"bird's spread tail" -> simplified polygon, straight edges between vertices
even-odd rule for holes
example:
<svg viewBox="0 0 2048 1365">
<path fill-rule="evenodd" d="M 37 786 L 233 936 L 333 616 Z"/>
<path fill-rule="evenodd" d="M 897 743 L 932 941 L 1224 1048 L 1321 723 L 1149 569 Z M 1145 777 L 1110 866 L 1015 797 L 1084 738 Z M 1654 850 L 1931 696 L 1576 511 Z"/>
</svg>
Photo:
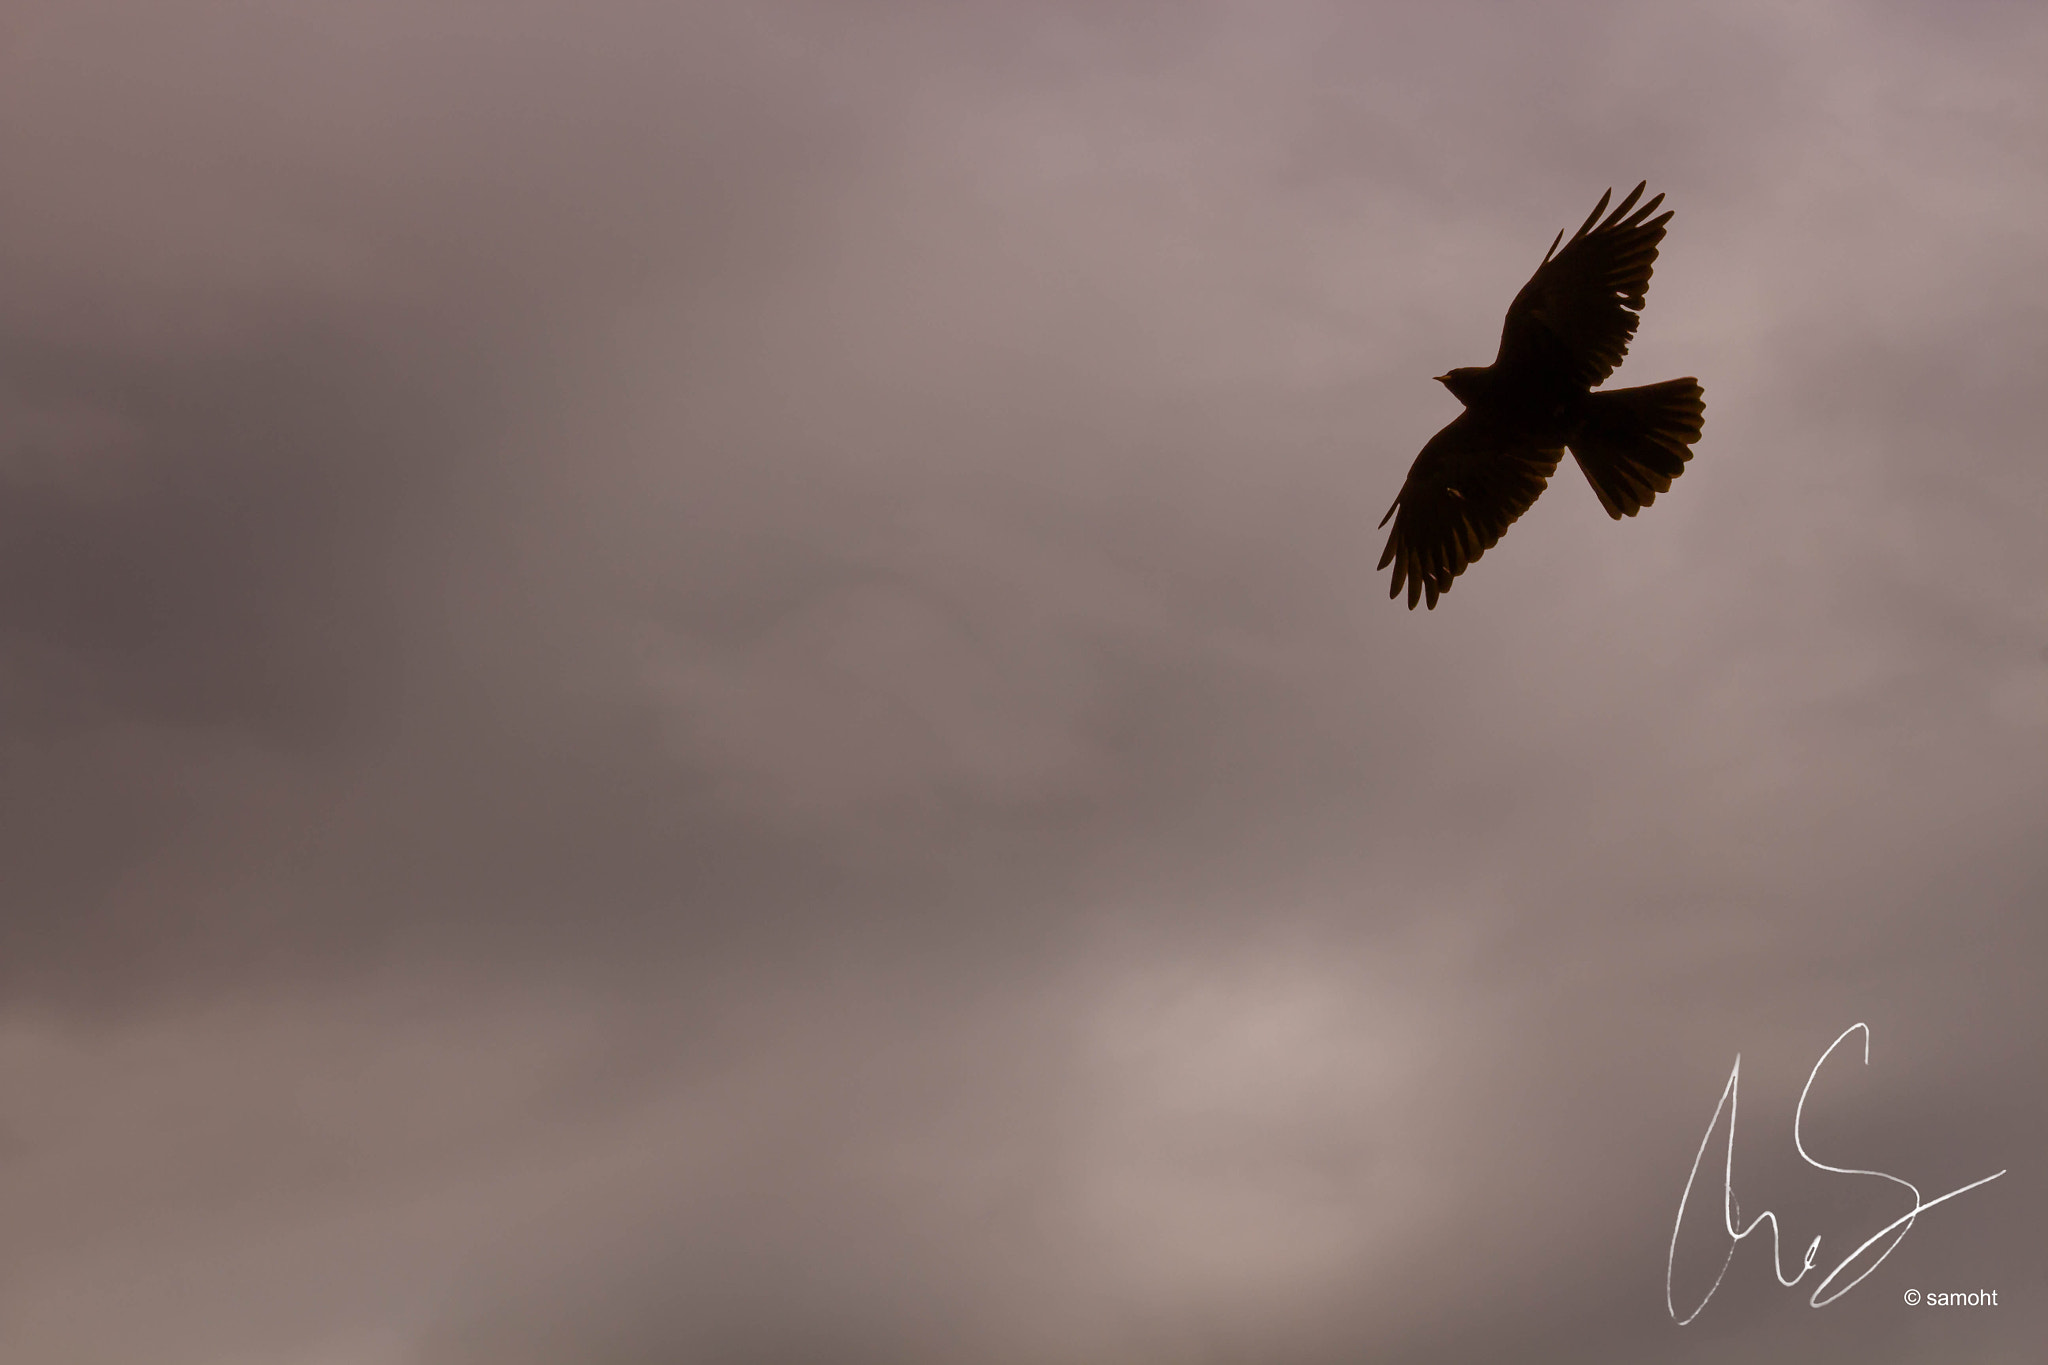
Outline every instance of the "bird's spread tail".
<svg viewBox="0 0 2048 1365">
<path fill-rule="evenodd" d="M 1609 515 L 1617 520 L 1652 504 L 1657 493 L 1667 492 L 1691 456 L 1690 446 L 1699 440 L 1703 429 L 1703 390 L 1692 377 L 1639 387 L 1597 391 L 1588 396 L 1584 423 L 1569 444 L 1575 458 Z"/>
</svg>

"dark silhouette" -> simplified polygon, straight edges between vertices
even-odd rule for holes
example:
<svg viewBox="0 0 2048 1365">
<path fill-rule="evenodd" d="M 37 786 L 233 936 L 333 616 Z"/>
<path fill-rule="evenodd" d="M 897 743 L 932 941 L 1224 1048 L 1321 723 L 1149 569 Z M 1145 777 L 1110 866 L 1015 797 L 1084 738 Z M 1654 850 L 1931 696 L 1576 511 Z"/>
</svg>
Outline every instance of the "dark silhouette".
<svg viewBox="0 0 2048 1365">
<path fill-rule="evenodd" d="M 1386 517 L 1395 519 L 1379 568 L 1394 564 L 1390 597 L 1407 587 L 1409 609 L 1426 593 L 1428 607 L 1536 500 L 1568 446 L 1610 517 L 1633 516 L 1682 473 L 1703 428 L 1703 390 L 1691 377 L 1641 387 L 1595 392 L 1621 362 L 1636 327 L 1670 211 L 1650 219 L 1664 196 L 1660 194 L 1630 215 L 1646 183 L 1642 183 L 1602 222 L 1611 189 L 1561 252 L 1559 233 L 1544 261 L 1509 307 L 1497 357 L 1491 366 L 1458 368 L 1437 377 L 1466 408 L 1423 447 Z"/>
</svg>

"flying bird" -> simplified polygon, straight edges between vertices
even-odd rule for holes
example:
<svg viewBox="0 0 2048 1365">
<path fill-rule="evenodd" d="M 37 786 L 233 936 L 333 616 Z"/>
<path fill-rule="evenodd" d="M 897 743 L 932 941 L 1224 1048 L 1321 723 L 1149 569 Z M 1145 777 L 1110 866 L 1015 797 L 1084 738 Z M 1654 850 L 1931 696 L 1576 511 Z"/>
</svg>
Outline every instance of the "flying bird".
<svg viewBox="0 0 2048 1365">
<path fill-rule="evenodd" d="M 1507 312 L 1498 355 L 1489 366 L 1457 368 L 1437 377 L 1466 409 L 1425 444 L 1381 526 L 1394 521 L 1379 568 L 1394 565 L 1389 596 L 1398 597 L 1405 585 L 1411 611 L 1425 594 L 1429 608 L 1536 500 L 1568 447 L 1610 517 L 1633 516 L 1680 477 L 1703 430 L 1703 390 L 1692 376 L 1634 388 L 1598 390 L 1622 361 L 1635 330 L 1671 210 L 1652 218 L 1662 193 L 1636 209 L 1644 181 L 1603 221 L 1611 188 L 1562 251 L 1563 231 Z"/>
</svg>

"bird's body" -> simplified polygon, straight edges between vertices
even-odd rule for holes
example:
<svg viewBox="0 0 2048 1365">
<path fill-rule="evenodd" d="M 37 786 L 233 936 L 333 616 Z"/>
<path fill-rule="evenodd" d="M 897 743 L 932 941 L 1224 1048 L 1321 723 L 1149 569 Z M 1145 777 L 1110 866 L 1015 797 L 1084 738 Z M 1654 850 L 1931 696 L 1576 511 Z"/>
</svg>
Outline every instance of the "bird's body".
<svg viewBox="0 0 2048 1365">
<path fill-rule="evenodd" d="M 1702 391 L 1691 377 L 1633 389 L 1596 390 L 1621 362 L 1634 331 L 1669 213 L 1651 219 L 1661 194 L 1630 215 L 1646 184 L 1638 186 L 1603 223 L 1609 192 L 1561 253 L 1556 245 L 1510 307 L 1494 364 L 1453 370 L 1438 378 L 1466 408 L 1419 453 L 1388 516 L 1395 522 L 1379 567 L 1394 566 L 1390 596 L 1406 587 L 1411 610 L 1425 597 L 1430 609 L 1459 573 L 1479 558 L 1540 494 L 1566 449 L 1570 449 L 1611 517 L 1632 516 L 1679 477 L 1702 430 Z"/>
</svg>

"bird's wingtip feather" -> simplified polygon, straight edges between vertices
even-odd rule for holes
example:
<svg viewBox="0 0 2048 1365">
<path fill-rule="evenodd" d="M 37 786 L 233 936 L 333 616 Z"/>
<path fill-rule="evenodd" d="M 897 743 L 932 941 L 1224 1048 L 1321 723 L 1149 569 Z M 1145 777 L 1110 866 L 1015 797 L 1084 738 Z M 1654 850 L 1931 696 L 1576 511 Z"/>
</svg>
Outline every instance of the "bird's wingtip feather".
<svg viewBox="0 0 2048 1365">
<path fill-rule="evenodd" d="M 1646 187 L 1647 182 L 1645 180 L 1632 190 L 1615 209 L 1604 226 L 1613 226 L 1625 219 Z"/>
<path fill-rule="evenodd" d="M 1574 241 L 1586 235 L 1593 227 L 1607 207 L 1612 193 L 1611 186 L 1601 197 L 1594 209 L 1580 229 L 1574 235 Z"/>
</svg>

